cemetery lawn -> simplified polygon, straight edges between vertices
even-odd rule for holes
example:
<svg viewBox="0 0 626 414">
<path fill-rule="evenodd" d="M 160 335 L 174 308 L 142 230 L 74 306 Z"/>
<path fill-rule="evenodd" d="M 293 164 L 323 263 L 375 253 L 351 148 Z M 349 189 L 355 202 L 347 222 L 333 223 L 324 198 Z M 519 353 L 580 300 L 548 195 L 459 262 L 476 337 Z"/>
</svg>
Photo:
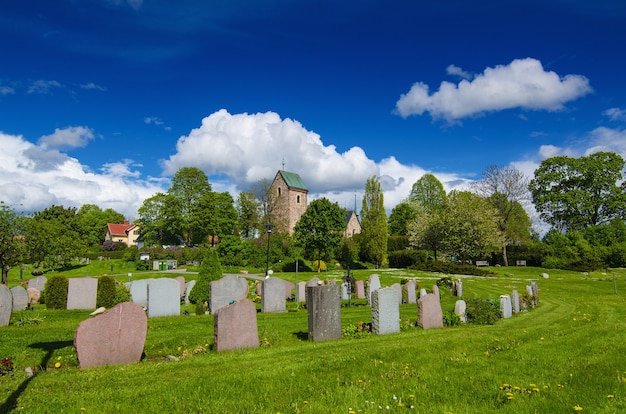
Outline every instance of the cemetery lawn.
<svg viewBox="0 0 626 414">
<path fill-rule="evenodd" d="M 72 341 L 77 326 L 90 312 L 81 311 L 51 311 L 39 304 L 34 311 L 13 312 L 10 326 L 0 327 L 0 357 L 14 361 L 14 376 L 0 376 L 0 412 L 53 413 L 340 413 L 407 412 L 432 413 L 571 413 L 575 412 L 606 413 L 626 412 L 626 270 L 582 274 L 577 272 L 512 267 L 492 269 L 497 277 L 462 277 L 464 298 L 498 298 L 516 288 L 521 294 L 532 279 L 538 281 L 540 306 L 491 325 L 467 325 L 426 330 L 412 326 L 417 319 L 417 305 L 401 305 L 402 331 L 396 334 L 351 336 L 335 341 L 313 343 L 307 340 L 307 312 L 290 303 L 288 312 L 280 314 L 256 314 L 261 345 L 258 349 L 218 353 L 213 350 L 213 315 L 193 316 L 193 306 L 185 307 L 192 315 L 149 319 L 144 360 L 132 365 L 79 369 Z M 357 279 L 366 279 L 370 273 L 378 273 L 383 287 L 409 277 L 417 278 L 420 287 L 430 290 L 441 274 L 391 270 L 352 272 Z M 368 306 L 342 307 L 342 326 L 346 331 L 359 322 L 371 322 L 371 312 Z M 452 310 L 457 299 L 441 288 L 443 312 Z M 297 275 L 279 273 L 274 275 L 294 282 Z M 300 282 L 318 275 L 300 273 Z M 539 277 L 542 272 L 550 273 L 549 280 Z M 24 369 L 30 367 L 34 374 L 29 377 Z"/>
</svg>

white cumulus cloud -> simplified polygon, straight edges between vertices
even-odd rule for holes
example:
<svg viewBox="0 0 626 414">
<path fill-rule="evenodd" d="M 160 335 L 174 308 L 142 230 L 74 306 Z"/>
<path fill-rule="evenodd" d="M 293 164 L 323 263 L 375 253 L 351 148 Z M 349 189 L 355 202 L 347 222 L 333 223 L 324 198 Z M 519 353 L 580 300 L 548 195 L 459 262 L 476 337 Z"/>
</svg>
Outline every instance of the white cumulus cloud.
<svg viewBox="0 0 626 414">
<path fill-rule="evenodd" d="M 476 76 L 471 80 L 463 80 L 456 84 L 444 81 L 440 84 L 439 89 L 431 94 L 428 85 L 421 82 L 415 83 L 407 93 L 402 95 L 396 104 L 396 110 L 403 117 L 414 115 L 421 115 L 428 112 L 433 119 L 443 119 L 450 122 L 466 117 L 479 115 L 489 112 L 515 108 L 555 111 L 563 109 L 565 103 L 574 100 L 592 92 L 588 79 L 580 75 L 566 75 L 562 77 L 552 71 L 546 71 L 539 60 L 531 58 L 517 59 L 508 64 L 485 69 L 483 73 Z M 459 73 L 458 67 L 452 65 L 452 72 Z"/>
<path fill-rule="evenodd" d="M 80 126 L 73 126 L 62 129 L 56 128 L 53 134 L 49 135 L 43 136 L 38 141 L 41 146 L 48 149 L 66 149 L 87 147 L 89 141 L 93 140 L 95 138 L 94 131 L 88 127 Z"/>
</svg>

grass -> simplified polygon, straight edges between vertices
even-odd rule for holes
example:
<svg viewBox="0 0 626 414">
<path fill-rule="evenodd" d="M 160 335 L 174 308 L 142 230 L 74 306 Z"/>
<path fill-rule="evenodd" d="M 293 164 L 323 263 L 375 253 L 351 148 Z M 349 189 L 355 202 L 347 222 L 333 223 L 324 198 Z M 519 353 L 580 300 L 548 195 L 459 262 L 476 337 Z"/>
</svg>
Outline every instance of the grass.
<svg viewBox="0 0 626 414">
<path fill-rule="evenodd" d="M 514 289 L 523 292 L 532 279 L 538 281 L 540 306 L 490 326 L 467 325 L 433 330 L 410 328 L 396 334 L 316 343 L 307 341 L 307 310 L 275 314 L 257 314 L 259 333 L 262 345 L 259 349 L 217 353 L 213 349 L 213 316 L 194 316 L 149 318 L 144 360 L 133 365 L 79 369 L 72 342 L 76 326 L 88 316 L 86 311 L 50 311 L 39 305 L 34 311 L 14 312 L 11 325 L 0 328 L 0 357 L 11 357 L 15 364 L 15 377 L 0 377 L 0 412 L 63 413 L 173 412 L 178 413 L 371 413 L 379 411 L 445 413 L 573 413 L 578 406 L 583 412 L 610 413 L 626 411 L 626 361 L 624 353 L 626 270 L 587 274 L 531 268 L 493 268 L 498 277 L 464 277 L 464 297 L 496 298 Z M 366 280 L 370 273 L 379 273 L 383 287 L 399 281 L 414 276 L 428 291 L 441 275 L 392 270 L 354 272 L 355 277 Z M 342 307 L 342 326 L 372 319 L 368 306 Z M 18 326 L 14 323 L 28 312 L 40 315 L 41 323 Z M 417 320 L 417 305 L 400 305 L 403 319 Z M 441 288 L 443 310 L 451 310 L 456 299 Z M 36 373 L 29 379 L 22 370 L 30 366 Z M 295 274 L 276 274 L 295 283 Z M 342 272 L 329 272 L 328 278 L 342 278 Z M 299 281 L 308 280 L 312 274 L 299 274 Z M 550 279 L 539 278 L 541 272 L 550 273 Z"/>
</svg>

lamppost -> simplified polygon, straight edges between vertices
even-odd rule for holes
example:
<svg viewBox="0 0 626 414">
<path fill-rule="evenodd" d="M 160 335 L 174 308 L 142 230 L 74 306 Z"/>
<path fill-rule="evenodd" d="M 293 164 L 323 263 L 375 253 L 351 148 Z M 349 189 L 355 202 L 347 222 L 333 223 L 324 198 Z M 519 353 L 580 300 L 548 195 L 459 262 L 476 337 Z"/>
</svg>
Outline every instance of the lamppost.
<svg viewBox="0 0 626 414">
<path fill-rule="evenodd" d="M 266 223 L 267 233 L 267 256 L 265 277 L 266 279 L 270 277 L 269 274 L 269 264 L 270 244 L 270 240 L 273 224 L 269 222 Z"/>
</svg>

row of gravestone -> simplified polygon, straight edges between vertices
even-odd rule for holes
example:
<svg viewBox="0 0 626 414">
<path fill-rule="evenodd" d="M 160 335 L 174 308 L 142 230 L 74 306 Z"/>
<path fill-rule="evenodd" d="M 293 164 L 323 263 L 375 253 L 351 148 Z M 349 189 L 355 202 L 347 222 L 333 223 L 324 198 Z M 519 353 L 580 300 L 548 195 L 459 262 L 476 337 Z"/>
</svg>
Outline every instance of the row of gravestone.
<svg viewBox="0 0 626 414">
<path fill-rule="evenodd" d="M 43 275 L 30 280 L 24 284 L 28 285 L 28 288 L 24 288 L 21 284 L 10 289 L 5 285 L 0 285 L 0 326 L 6 326 L 9 324 L 12 312 L 26 309 L 29 304 L 33 304 L 38 302 L 40 297 L 40 292 L 44 290 L 45 284 L 47 280 Z"/>
</svg>

